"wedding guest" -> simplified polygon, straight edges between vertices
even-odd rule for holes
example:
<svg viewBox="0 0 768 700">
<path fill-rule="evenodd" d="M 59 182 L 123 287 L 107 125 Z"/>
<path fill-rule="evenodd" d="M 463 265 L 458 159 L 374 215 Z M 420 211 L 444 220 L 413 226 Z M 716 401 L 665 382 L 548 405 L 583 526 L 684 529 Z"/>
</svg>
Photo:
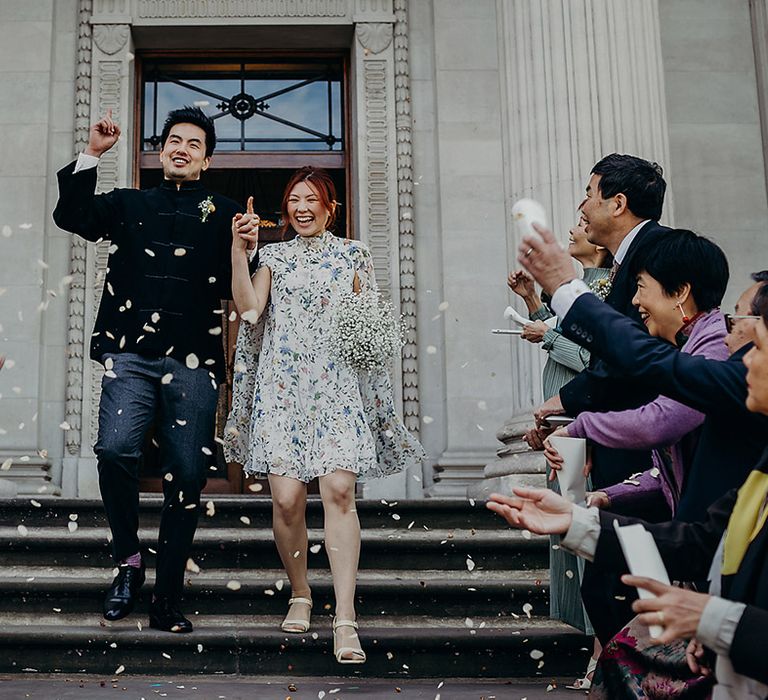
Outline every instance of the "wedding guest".
<svg viewBox="0 0 768 700">
<path fill-rule="evenodd" d="M 540 343 L 547 356 L 542 375 L 543 400 L 546 400 L 558 393 L 561 387 L 589 366 L 590 352 L 563 336 L 559 328 L 548 325 L 545 321 L 555 316 L 542 301 L 536 290 L 533 280 L 522 270 L 509 274 L 508 287 L 525 301 L 531 323 L 523 328 L 522 338 L 533 343 Z M 559 536 L 551 536 L 550 541 L 550 617 L 564 622 L 593 637 L 594 631 L 582 603 L 580 588 L 584 568 L 583 561 L 559 547 Z M 580 217 L 578 223 L 570 229 L 567 251 L 572 258 L 578 261 L 583 270 L 582 280 L 602 299 L 610 292 L 609 274 L 614 259 L 606 248 L 589 243 L 584 218 Z M 600 650 L 599 642 L 595 639 L 594 652 L 583 678 L 577 679 L 571 687 L 578 690 L 588 689 Z M 526 433 L 526 439 L 534 449 L 541 447 L 536 429 Z M 559 493 L 557 481 L 549 479 L 548 486 Z"/>
<path fill-rule="evenodd" d="M 650 335 L 665 340 L 685 353 L 723 361 L 727 356 L 725 320 L 718 309 L 728 283 L 728 263 L 722 250 L 712 242 L 690 231 L 678 229 L 669 232 L 653 246 L 645 249 L 637 262 L 637 292 L 633 300 Z M 622 482 L 607 487 L 590 495 L 589 504 L 652 520 L 661 512 L 667 517 L 674 515 L 689 472 L 699 437 L 698 429 L 706 419 L 703 413 L 660 394 L 653 402 L 637 408 L 623 411 L 583 412 L 572 423 L 552 434 L 586 439 L 605 446 L 633 449 L 652 449 L 653 467 Z M 547 443 L 546 457 L 555 470 L 561 467 L 562 459 L 551 443 Z"/>
<path fill-rule="evenodd" d="M 677 640 L 694 640 L 716 654 L 713 700 L 762 699 L 768 694 L 768 667 L 765 663 L 762 643 L 768 623 L 768 520 L 765 516 L 768 497 L 768 449 L 764 451 L 742 487 L 728 491 L 711 506 L 704 520 L 694 523 L 675 521 L 657 524 L 642 523 L 653 536 L 671 579 L 710 577 L 712 584 L 708 594 L 687 590 L 645 578 L 623 575 L 623 583 L 649 591 L 654 597 L 633 603 L 639 622 L 664 628 L 657 642 L 665 646 Z M 626 525 L 639 521 L 591 508 L 580 507 L 545 489 L 516 488 L 512 497 L 493 494 L 487 506 L 512 524 L 540 534 L 563 533 L 563 545 L 583 556 L 594 560 L 595 565 L 617 572 L 627 571 L 613 524 Z M 756 328 L 754 346 L 744 355 L 748 390 L 746 408 L 768 417 L 768 304 L 764 304 Z M 646 697 L 648 677 L 616 673 L 607 648 L 596 681 L 592 698 Z M 686 648 L 688 663 L 693 673 L 701 672 L 702 655 L 695 642 Z"/>
<path fill-rule="evenodd" d="M 580 210 L 585 221 L 588 238 L 591 243 L 605 247 L 613 256 L 611 291 L 605 299 L 607 305 L 640 322 L 639 313 L 632 303 L 636 288 L 636 282 L 631 263 L 641 248 L 660 239 L 669 229 L 658 224 L 662 211 L 666 187 L 662 169 L 659 165 L 634 156 L 614 153 L 604 157 L 593 167 Z M 599 357 L 593 355 L 588 369 L 563 386 L 559 392 L 536 410 L 535 415 L 538 425 L 547 415 L 564 413 L 572 417 L 599 405 L 601 398 L 612 391 L 612 383 L 605 378 L 605 367 Z M 650 466 L 650 452 L 615 449 L 596 445 L 592 452 L 592 478 L 595 489 L 610 485 Z M 646 402 L 656 397 L 645 391 Z"/>
<path fill-rule="evenodd" d="M 424 450 L 395 413 L 392 391 L 385 367 L 367 371 L 354 368 L 339 359 L 330 344 L 340 300 L 349 292 L 367 293 L 376 289 L 371 254 L 361 242 L 341 240 L 331 233 L 337 209 L 335 187 L 327 171 L 307 166 L 292 174 L 281 201 L 285 232 L 296 234 L 293 240 L 270 245 L 261 251 L 258 270 L 252 279 L 248 269 L 246 245 L 258 241 L 258 234 L 241 235 L 232 227 L 233 298 L 243 320 L 238 340 L 233 403 L 226 433 L 228 458 L 241 463 L 248 474 L 268 474 L 273 503 L 273 527 L 276 544 L 291 585 L 290 607 L 280 629 L 288 633 L 306 633 L 310 628 L 312 600 L 307 574 L 307 533 L 305 515 L 308 483 L 317 478 L 325 516 L 325 545 L 330 563 L 336 602 L 333 626 L 334 656 L 340 664 L 361 664 L 367 659 L 358 637 L 354 599 L 360 546 L 360 527 L 355 505 L 355 489 L 358 479 L 388 475 L 421 462 Z M 252 325 L 265 314 L 261 343 Z"/>
<path fill-rule="evenodd" d="M 59 227 L 94 243 L 107 238 L 111 243 L 101 301 L 91 341 L 90 357 L 105 366 L 99 410 L 99 435 L 94 449 L 98 460 L 99 485 L 112 535 L 112 549 L 118 572 L 107 593 L 102 612 L 111 622 L 130 615 L 145 579 L 145 561 L 138 535 L 139 507 L 139 464 L 146 434 L 154 419 L 160 446 L 164 500 L 160 523 L 154 591 L 150 608 L 150 626 L 163 631 L 190 632 L 194 626 L 180 611 L 185 569 L 198 520 L 199 504 L 213 439 L 218 383 L 225 377 L 221 338 L 210 331 L 221 327 L 222 299 L 230 296 L 230 220 L 241 208 L 234 202 L 208 190 L 201 182 L 201 175 L 209 166 L 216 142 L 213 121 L 197 108 L 187 107 L 169 112 L 161 136 L 162 185 L 148 190 L 118 189 L 96 196 L 97 168 L 101 156 L 115 145 L 122 131 L 110 113 L 90 127 L 87 149 L 58 173 L 60 197 L 52 217 Z M 238 218 L 238 231 L 248 233 L 253 225 L 252 214 Z"/>
</svg>

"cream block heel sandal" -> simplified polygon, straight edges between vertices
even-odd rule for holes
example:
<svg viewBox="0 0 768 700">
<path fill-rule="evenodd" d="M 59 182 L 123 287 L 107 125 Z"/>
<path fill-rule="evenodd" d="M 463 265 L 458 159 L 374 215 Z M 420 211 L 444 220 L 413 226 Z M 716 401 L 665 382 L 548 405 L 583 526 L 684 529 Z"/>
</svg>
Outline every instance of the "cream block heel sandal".
<svg viewBox="0 0 768 700">
<path fill-rule="evenodd" d="M 334 617 L 333 624 L 334 656 L 339 664 L 360 664 L 365 663 L 367 658 L 359 643 L 359 638 L 356 632 L 358 625 L 355 621 L 349 620 L 338 620 Z M 352 627 L 355 631 L 353 637 L 358 643 L 357 647 L 349 646 L 339 646 L 337 630 L 342 627 Z M 350 658 L 344 658 L 344 655 L 350 653 L 357 655 Z"/>
<path fill-rule="evenodd" d="M 303 597 L 293 597 L 289 599 L 289 611 L 286 617 L 281 624 L 281 630 L 288 633 L 293 633 L 300 634 L 308 632 L 310 628 L 310 621 L 311 611 L 313 603 L 311 599 Z M 302 604 L 308 606 L 309 610 L 309 614 L 307 618 L 290 618 L 291 612 L 293 604 Z"/>
</svg>

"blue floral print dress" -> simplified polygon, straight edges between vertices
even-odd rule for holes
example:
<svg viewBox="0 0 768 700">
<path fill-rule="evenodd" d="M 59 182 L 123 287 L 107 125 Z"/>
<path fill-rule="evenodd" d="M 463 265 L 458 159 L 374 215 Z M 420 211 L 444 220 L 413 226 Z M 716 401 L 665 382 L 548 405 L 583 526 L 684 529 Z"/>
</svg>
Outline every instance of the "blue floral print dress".
<svg viewBox="0 0 768 700">
<path fill-rule="evenodd" d="M 343 240 L 326 231 L 316 238 L 301 238 L 267 246 L 260 250 L 259 267 L 268 266 L 272 276 L 270 300 L 259 324 L 241 323 L 236 350 L 232 408 L 225 432 L 225 454 L 229 460 L 241 463 L 248 474 L 278 474 L 305 482 L 343 468 L 366 478 L 386 476 L 418 463 L 426 456 L 419 442 L 410 434 L 395 411 L 390 379 L 385 369 L 362 373 L 338 361 L 329 342 L 336 300 L 342 292 L 351 291 L 356 273 L 363 289 L 376 287 L 370 252 L 361 242 Z"/>
</svg>

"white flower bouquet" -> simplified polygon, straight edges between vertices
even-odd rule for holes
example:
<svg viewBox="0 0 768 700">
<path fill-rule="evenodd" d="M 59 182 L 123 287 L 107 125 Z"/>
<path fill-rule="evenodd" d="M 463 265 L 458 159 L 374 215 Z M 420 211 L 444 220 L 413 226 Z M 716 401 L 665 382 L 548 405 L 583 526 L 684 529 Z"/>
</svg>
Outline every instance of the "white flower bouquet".
<svg viewBox="0 0 768 700">
<path fill-rule="evenodd" d="M 335 308 L 334 318 L 329 339 L 333 351 L 339 360 L 357 370 L 369 371 L 387 367 L 400 351 L 404 342 L 402 324 L 395 316 L 394 309 L 391 303 L 382 299 L 378 291 L 366 290 L 359 293 L 351 291 L 343 293 L 339 298 Z"/>
</svg>

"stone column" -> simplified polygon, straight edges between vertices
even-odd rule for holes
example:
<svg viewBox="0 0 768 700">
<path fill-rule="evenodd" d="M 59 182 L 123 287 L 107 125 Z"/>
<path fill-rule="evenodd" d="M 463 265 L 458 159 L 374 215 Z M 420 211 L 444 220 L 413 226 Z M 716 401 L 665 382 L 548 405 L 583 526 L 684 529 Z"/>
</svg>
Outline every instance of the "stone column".
<svg viewBox="0 0 768 700">
<path fill-rule="evenodd" d="M 523 0 L 497 0 L 500 61 L 502 68 L 502 113 L 507 213 L 520 197 L 531 197 L 542 202 L 549 213 L 554 232 L 564 241 L 573 222 L 593 163 L 610 152 L 631 153 L 667 165 L 669 153 L 657 0 L 543 0 L 533 3 Z M 543 474 L 543 461 L 508 457 L 526 449 L 519 439 L 531 420 L 531 398 L 536 406 L 539 402 L 539 359 L 522 345 L 513 369 L 517 391 L 513 399 L 513 416 L 497 433 L 503 444 L 498 459 L 485 468 L 485 479 L 498 479 L 530 470 Z M 507 224 L 511 268 L 517 267 L 516 250 L 519 241 L 508 213 Z M 664 220 L 671 222 L 671 203 L 668 199 Z"/>
<path fill-rule="evenodd" d="M 95 0 L 91 14 L 91 0 L 81 0 L 76 113 L 75 153 L 80 152 L 87 145 L 89 125 L 100 118 L 111 108 L 114 120 L 121 125 L 122 135 L 116 146 L 102 156 L 98 172 L 97 191 L 102 192 L 130 185 L 130 164 L 132 116 L 130 94 L 133 66 L 133 57 L 130 30 L 130 9 L 128 0 Z M 70 259 L 73 279 L 70 292 L 69 361 L 66 411 L 69 428 L 66 438 L 67 454 L 64 461 L 65 477 L 75 481 L 71 488 L 81 497 L 99 497 L 95 457 L 92 449 L 98 433 L 98 412 L 102 367 L 88 358 L 88 329 L 92 328 L 99 305 L 108 256 L 108 243 L 88 244 L 74 236 Z"/>
</svg>

